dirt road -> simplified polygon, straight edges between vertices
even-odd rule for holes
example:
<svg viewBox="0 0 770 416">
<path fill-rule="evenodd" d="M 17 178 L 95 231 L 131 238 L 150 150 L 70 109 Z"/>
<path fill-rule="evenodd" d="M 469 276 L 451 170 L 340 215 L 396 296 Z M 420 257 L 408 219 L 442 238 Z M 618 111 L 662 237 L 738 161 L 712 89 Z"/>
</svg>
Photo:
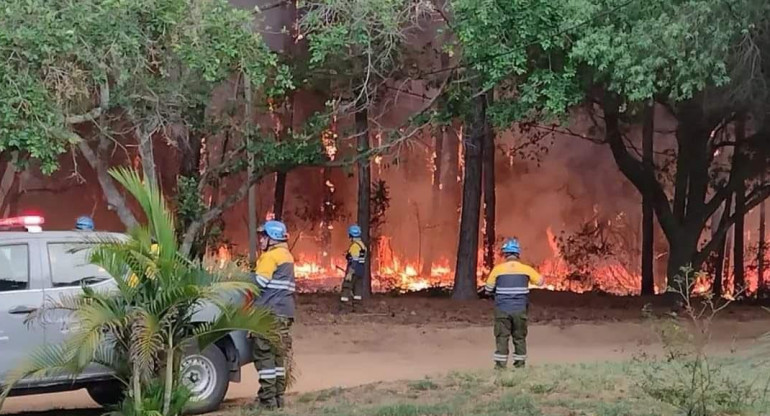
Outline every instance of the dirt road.
<svg viewBox="0 0 770 416">
<path fill-rule="evenodd" d="M 384 323 L 295 326 L 295 356 L 299 369 L 298 380 L 293 391 L 303 392 L 334 387 L 347 387 L 379 381 L 422 378 L 426 376 L 443 374 L 453 370 L 488 369 L 492 364 L 493 342 L 490 326 L 470 325 L 465 326 L 427 325 L 395 325 Z M 552 325 L 536 325 L 529 329 L 530 359 L 531 364 L 604 361 L 628 358 L 641 351 L 652 352 L 661 349 L 652 330 L 641 323 L 622 322 L 605 324 L 583 323 L 562 328 Z M 77 409 L 95 407 L 84 391 L 70 393 L 10 398 L 2 414 L 21 414 L 58 408 Z M 713 347 L 723 352 L 749 349 L 758 335 L 767 330 L 766 326 L 757 322 L 724 320 L 715 323 Z M 257 388 L 256 372 L 250 367 L 246 368 L 242 383 L 231 385 L 228 397 L 231 399 L 253 397 Z"/>
</svg>

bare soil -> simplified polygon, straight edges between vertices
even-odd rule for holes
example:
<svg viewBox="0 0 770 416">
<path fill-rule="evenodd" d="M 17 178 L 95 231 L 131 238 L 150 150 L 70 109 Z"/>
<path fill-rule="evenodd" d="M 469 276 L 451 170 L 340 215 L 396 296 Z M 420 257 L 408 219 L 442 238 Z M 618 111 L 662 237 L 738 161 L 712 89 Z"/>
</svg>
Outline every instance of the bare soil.
<svg viewBox="0 0 770 416">
<path fill-rule="evenodd" d="M 294 329 L 295 360 L 298 366 L 297 381 L 291 390 L 296 394 L 337 387 L 351 387 L 376 382 L 416 379 L 459 371 L 490 368 L 494 345 L 490 322 L 492 306 L 490 301 L 455 302 L 448 299 L 411 295 L 397 297 L 377 296 L 355 313 L 340 312 L 334 295 L 300 295 L 298 321 Z M 530 364 L 600 362 L 626 360 L 640 353 L 655 353 L 660 350 L 660 343 L 650 325 L 642 320 L 642 308 L 648 303 L 656 314 L 665 314 L 678 309 L 672 298 L 619 298 L 594 294 L 578 295 L 566 293 L 537 292 L 532 295 L 530 339 Z M 766 312 L 755 305 L 732 305 L 714 323 L 712 349 L 725 353 L 751 349 L 758 336 L 770 330 Z M 7 402 L 2 414 L 80 416 L 98 414 L 84 390 L 77 392 L 11 398 Z M 258 388 L 256 371 L 245 367 L 242 382 L 231 384 L 228 396 L 230 406 L 249 401 Z"/>
</svg>

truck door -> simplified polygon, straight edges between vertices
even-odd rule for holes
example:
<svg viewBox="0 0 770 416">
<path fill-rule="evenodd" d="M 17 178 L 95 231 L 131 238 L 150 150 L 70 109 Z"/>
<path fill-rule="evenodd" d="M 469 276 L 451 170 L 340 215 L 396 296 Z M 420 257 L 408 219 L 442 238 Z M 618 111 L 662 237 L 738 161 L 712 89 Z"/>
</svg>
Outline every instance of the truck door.
<svg viewBox="0 0 770 416">
<path fill-rule="evenodd" d="M 25 322 L 31 313 L 42 307 L 44 295 L 40 274 L 41 265 L 38 256 L 33 255 L 38 247 L 36 242 L 20 241 L 16 242 L 4 239 L 0 243 L 0 380 L 4 379 L 7 373 L 17 368 L 29 355 L 33 351 L 43 345 L 45 332 L 42 324 L 36 322 L 28 324 Z"/>
<path fill-rule="evenodd" d="M 114 285 L 114 281 L 106 271 L 90 263 L 88 259 L 89 253 L 87 245 L 76 240 L 61 240 L 57 241 L 47 241 L 44 248 L 44 258 L 48 260 L 44 272 L 47 278 L 46 298 L 58 301 L 62 295 L 72 296 L 82 293 L 82 286 L 88 286 L 98 290 L 110 290 Z M 46 344 L 60 344 L 66 341 L 77 329 L 78 324 L 68 312 L 62 311 L 51 311 L 47 313 L 46 338 Z M 106 369 L 100 366 L 92 365 L 81 376 L 86 378 L 108 373 Z"/>
</svg>

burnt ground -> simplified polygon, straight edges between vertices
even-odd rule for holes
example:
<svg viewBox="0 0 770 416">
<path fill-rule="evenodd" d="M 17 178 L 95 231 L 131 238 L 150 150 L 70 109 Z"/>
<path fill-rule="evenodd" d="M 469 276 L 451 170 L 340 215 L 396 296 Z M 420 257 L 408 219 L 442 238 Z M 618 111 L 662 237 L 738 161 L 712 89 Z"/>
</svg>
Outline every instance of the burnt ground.
<svg viewBox="0 0 770 416">
<path fill-rule="evenodd" d="M 337 294 L 301 294 L 298 298 L 298 322 L 307 325 L 343 324 L 360 322 L 362 315 L 370 322 L 401 325 L 441 325 L 472 324 L 487 325 L 494 302 L 488 299 L 465 301 L 453 301 L 446 292 L 421 292 L 401 295 L 375 295 L 354 313 L 341 313 Z M 537 324 L 566 325 L 591 322 L 603 323 L 612 322 L 641 321 L 644 316 L 643 309 L 659 316 L 682 311 L 677 294 L 668 294 L 651 297 L 622 297 L 599 293 L 577 293 L 536 290 L 531 293 L 530 322 Z M 719 319 L 746 321 L 770 317 L 758 302 L 734 302 L 719 314 Z"/>
</svg>

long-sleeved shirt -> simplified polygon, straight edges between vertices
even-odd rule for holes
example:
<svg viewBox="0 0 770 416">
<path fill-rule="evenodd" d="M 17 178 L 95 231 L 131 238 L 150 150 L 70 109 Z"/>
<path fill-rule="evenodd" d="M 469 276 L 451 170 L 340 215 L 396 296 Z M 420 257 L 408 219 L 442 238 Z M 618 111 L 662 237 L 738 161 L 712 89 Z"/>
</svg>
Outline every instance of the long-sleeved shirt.
<svg viewBox="0 0 770 416">
<path fill-rule="evenodd" d="M 527 309 L 528 303 L 529 285 L 542 286 L 544 279 L 535 269 L 516 260 L 508 260 L 494 267 L 489 276 L 486 282 L 485 288 L 486 292 L 495 295 L 495 304 L 498 309 L 507 313 L 523 312 Z"/>
<path fill-rule="evenodd" d="M 260 255 L 255 268 L 255 281 L 261 290 L 259 297 L 255 300 L 255 304 L 268 307 L 278 316 L 293 318 L 295 311 L 294 294 L 296 290 L 294 267 L 294 259 L 285 242 L 272 247 Z"/>
</svg>

